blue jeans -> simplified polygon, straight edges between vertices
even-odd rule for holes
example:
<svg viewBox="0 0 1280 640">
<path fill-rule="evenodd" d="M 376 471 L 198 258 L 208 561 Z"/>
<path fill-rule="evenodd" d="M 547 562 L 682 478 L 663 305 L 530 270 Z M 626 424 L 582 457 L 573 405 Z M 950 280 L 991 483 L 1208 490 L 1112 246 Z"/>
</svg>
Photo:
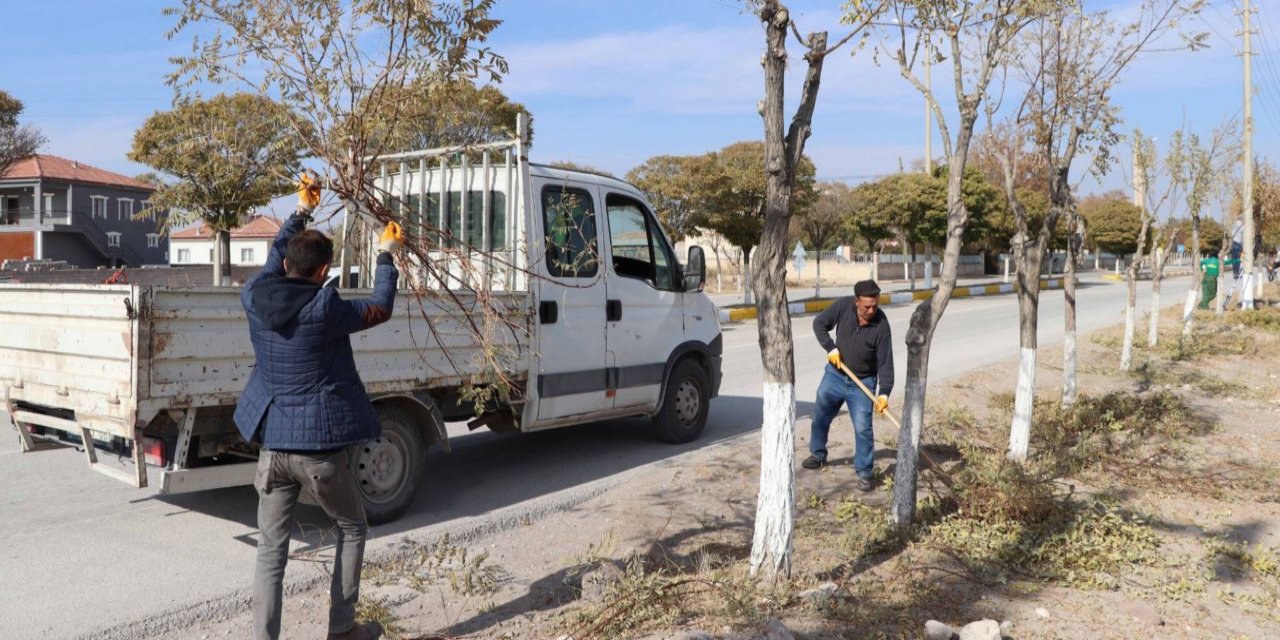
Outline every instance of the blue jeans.
<svg viewBox="0 0 1280 640">
<path fill-rule="evenodd" d="M 827 456 L 827 444 L 830 425 L 838 413 L 842 404 L 848 405 L 854 428 L 855 442 L 854 469 L 859 476 L 870 479 L 873 474 L 874 437 L 872 427 L 873 401 L 851 380 L 843 375 L 832 364 L 827 364 L 823 378 L 818 387 L 812 417 L 809 448 L 814 457 L 825 460 Z M 869 376 L 861 379 L 868 389 L 876 390 L 876 376 Z"/>
</svg>

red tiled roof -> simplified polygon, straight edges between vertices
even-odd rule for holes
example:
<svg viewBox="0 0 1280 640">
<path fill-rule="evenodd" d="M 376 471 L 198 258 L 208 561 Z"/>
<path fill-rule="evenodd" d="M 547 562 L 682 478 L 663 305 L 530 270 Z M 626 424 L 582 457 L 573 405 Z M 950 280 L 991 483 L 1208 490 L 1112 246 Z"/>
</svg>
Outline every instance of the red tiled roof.
<svg viewBox="0 0 1280 640">
<path fill-rule="evenodd" d="M 94 167 L 58 156 L 39 154 L 23 159 L 15 163 L 0 176 L 0 180 L 9 179 L 26 179 L 41 178 L 92 183 L 115 186 L 121 186 L 154 191 L 156 186 L 126 176 Z"/>
<path fill-rule="evenodd" d="M 270 216 L 260 215 L 251 217 L 242 227 L 232 230 L 231 235 L 232 239 L 274 238 L 282 226 L 282 221 Z M 213 235 L 204 223 L 197 225 L 173 232 L 169 236 L 171 240 L 195 239 L 209 239 Z"/>
</svg>

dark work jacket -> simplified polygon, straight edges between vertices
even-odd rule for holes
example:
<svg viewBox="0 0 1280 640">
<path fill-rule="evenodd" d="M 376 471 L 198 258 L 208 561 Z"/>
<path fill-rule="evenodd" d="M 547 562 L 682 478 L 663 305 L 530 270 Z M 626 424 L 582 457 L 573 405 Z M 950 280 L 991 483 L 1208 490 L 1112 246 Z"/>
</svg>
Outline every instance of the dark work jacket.
<svg viewBox="0 0 1280 640">
<path fill-rule="evenodd" d="M 244 288 L 240 298 L 247 315 L 256 362 L 233 416 L 242 437 L 249 443 L 256 438 L 267 449 L 307 451 L 339 449 L 352 444 L 374 440 L 380 435 L 380 424 L 355 365 L 349 334 L 373 327 L 388 319 L 393 310 L 398 274 L 388 253 L 378 255 L 373 296 L 369 299 L 343 300 L 334 288 L 324 288 L 308 280 L 285 276 L 283 262 L 288 240 L 305 227 L 305 221 L 295 215 L 286 222 L 274 242 L 264 267 Z"/>
<path fill-rule="evenodd" d="M 842 362 L 858 377 L 876 376 L 879 394 L 888 396 L 894 385 L 894 368 L 890 326 L 883 311 L 879 308 L 867 326 L 859 326 L 854 297 L 844 297 L 837 300 L 814 319 L 813 328 L 818 341 L 827 352 L 838 347 Z M 836 338 L 833 342 L 830 335 L 832 328 L 836 328 Z"/>
</svg>

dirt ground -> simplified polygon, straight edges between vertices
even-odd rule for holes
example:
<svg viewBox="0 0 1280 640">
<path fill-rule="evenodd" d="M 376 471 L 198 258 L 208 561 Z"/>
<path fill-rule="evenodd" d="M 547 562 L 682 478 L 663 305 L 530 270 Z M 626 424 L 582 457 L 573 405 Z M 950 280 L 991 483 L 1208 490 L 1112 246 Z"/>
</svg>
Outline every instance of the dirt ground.
<svg viewBox="0 0 1280 640">
<path fill-rule="evenodd" d="M 410 543 L 366 569 L 362 612 L 403 638 L 667 638 L 695 628 L 718 638 L 756 638 L 766 619 L 778 618 L 800 638 L 921 638 L 928 618 L 959 625 L 982 618 L 1012 621 L 1012 638 L 1280 638 L 1280 379 L 1280 312 L 1244 326 L 1239 316 L 1198 315 L 1195 339 L 1180 342 L 1180 311 L 1171 307 L 1162 314 L 1161 346 L 1146 348 L 1146 320 L 1139 322 L 1135 373 L 1118 374 L 1119 326 L 1080 337 L 1081 405 L 1103 415 L 1054 414 L 1062 384 L 1060 348 L 1041 350 L 1037 375 L 1037 422 L 1032 438 L 1034 481 L 1000 463 L 1007 438 L 1017 364 L 1014 360 L 931 386 L 925 439 L 930 457 L 965 489 L 947 487 L 937 472 L 922 475 L 920 523 L 907 540 L 894 535 L 887 518 L 897 433 L 887 421 L 876 420 L 878 487 L 867 495 L 852 489 L 852 428 L 845 413 L 832 428 L 832 465 L 818 472 L 798 468 L 808 443 L 808 416 L 798 419 L 796 462 L 797 526 L 791 578 L 766 586 L 746 575 L 758 478 L 759 438 L 744 437 L 710 446 L 688 456 L 628 472 L 618 487 L 580 505 L 494 536 Z M 287 598 L 285 637 L 322 637 L 328 594 L 320 589 Z M 184 638 L 243 637 L 249 620 L 242 618 L 196 625 Z M 1072 424 L 1100 421 L 1106 428 L 1085 436 Z M 827 593 L 803 595 L 826 583 Z"/>
</svg>

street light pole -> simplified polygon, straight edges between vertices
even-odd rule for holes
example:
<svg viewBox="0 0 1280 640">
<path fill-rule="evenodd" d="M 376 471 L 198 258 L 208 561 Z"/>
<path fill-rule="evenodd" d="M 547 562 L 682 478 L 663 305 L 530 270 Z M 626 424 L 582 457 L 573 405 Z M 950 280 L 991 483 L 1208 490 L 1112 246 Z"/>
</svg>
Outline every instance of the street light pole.
<svg viewBox="0 0 1280 640">
<path fill-rule="evenodd" d="M 1242 12 L 1243 26 L 1243 61 L 1244 103 L 1243 166 L 1242 214 L 1244 222 L 1243 255 L 1243 266 L 1244 280 L 1242 290 L 1242 303 L 1245 308 L 1252 308 L 1254 300 L 1253 285 L 1261 290 L 1261 279 L 1258 278 L 1255 285 L 1254 262 L 1255 243 L 1253 182 L 1254 178 L 1252 142 L 1253 134 L 1251 65 L 1251 15 L 1250 0 L 1243 0 Z"/>
</svg>

